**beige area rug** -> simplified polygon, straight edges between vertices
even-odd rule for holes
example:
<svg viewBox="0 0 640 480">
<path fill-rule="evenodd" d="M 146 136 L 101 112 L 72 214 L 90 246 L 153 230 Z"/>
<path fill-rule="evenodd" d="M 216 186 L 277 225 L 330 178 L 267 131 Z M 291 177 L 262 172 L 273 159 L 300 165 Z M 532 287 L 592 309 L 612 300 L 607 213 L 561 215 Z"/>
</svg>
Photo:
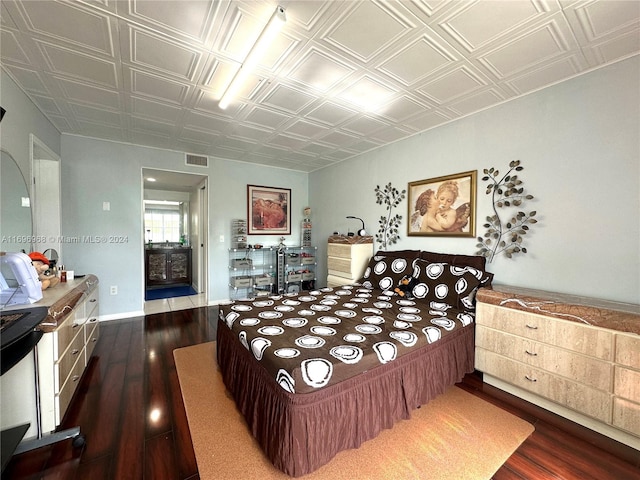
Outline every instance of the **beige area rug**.
<svg viewBox="0 0 640 480">
<path fill-rule="evenodd" d="M 356 449 L 340 452 L 331 462 L 300 479 L 398 479 L 488 480 L 534 430 L 532 425 L 455 386 L 428 404 L 414 411 L 411 420 L 402 421 Z M 201 480 L 226 479 L 257 480 L 287 479 L 291 477 L 274 468 L 251 435 L 233 400 L 224 387 L 215 359 L 215 341 L 174 350 L 174 356 Z"/>
</svg>

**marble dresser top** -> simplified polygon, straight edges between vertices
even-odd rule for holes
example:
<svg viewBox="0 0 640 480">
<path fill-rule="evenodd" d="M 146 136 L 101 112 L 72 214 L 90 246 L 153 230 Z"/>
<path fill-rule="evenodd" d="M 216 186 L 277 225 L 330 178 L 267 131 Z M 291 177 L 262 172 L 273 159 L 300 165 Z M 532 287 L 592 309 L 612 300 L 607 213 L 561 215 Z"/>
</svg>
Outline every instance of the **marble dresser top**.
<svg viewBox="0 0 640 480">
<path fill-rule="evenodd" d="M 98 279 L 95 275 L 89 274 L 84 277 L 75 279 L 64 283 L 60 283 L 43 291 L 43 298 L 34 305 L 43 305 L 48 307 L 48 315 L 40 324 L 38 328 L 45 332 L 50 332 L 54 330 L 63 322 L 66 317 L 76 306 L 79 302 L 88 296 L 99 283 Z"/>
<path fill-rule="evenodd" d="M 479 289 L 476 298 L 478 302 L 510 308 L 590 325 L 640 335 L 640 305 L 591 298 L 587 297 L 516 287 L 500 285 L 494 285 L 491 289 L 485 288 Z"/>
<path fill-rule="evenodd" d="M 369 244 L 373 243 L 373 236 L 353 236 L 337 235 L 333 235 L 328 238 L 328 243 L 346 244 L 350 245 L 359 244 Z"/>
</svg>

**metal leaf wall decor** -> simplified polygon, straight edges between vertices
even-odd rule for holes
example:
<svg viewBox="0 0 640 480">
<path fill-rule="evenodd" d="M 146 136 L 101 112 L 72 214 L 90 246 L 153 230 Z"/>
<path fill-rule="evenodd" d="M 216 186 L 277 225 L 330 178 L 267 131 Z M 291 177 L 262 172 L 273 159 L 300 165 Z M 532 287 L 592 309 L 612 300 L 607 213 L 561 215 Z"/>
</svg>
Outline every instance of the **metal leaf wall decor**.
<svg viewBox="0 0 640 480">
<path fill-rule="evenodd" d="M 387 212 L 386 216 L 381 216 L 379 220 L 379 229 L 375 237 L 377 242 L 381 244 L 383 250 L 396 243 L 399 239 L 399 227 L 401 223 L 402 216 L 398 214 L 392 215 L 392 209 L 398 206 L 405 197 L 406 190 L 400 191 L 388 183 L 383 189 L 378 184 L 375 189 L 376 199 L 376 203 L 380 205 L 385 204 Z"/>
<path fill-rule="evenodd" d="M 526 254 L 527 250 L 524 244 L 524 237 L 530 230 L 531 225 L 537 223 L 535 211 L 526 212 L 518 211 L 507 221 L 502 220 L 497 209 L 509 208 L 513 214 L 514 208 L 522 207 L 525 201 L 533 199 L 533 195 L 524 192 L 523 182 L 518 177 L 516 173 L 523 170 L 519 160 L 510 161 L 508 172 L 501 177 L 499 171 L 493 168 L 483 170 L 485 176 L 481 179 L 488 182 L 486 193 L 491 196 L 494 215 L 487 217 L 484 226 L 487 230 L 483 237 L 478 237 L 477 254 L 486 257 L 491 263 L 495 256 L 502 253 L 509 259 L 518 254 Z"/>
</svg>

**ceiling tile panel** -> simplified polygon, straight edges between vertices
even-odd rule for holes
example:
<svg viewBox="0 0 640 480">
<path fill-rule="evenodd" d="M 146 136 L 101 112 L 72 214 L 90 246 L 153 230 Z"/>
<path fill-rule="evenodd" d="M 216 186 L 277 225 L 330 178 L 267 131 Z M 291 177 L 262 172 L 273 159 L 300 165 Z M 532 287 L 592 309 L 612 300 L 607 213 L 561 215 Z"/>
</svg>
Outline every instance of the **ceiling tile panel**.
<svg viewBox="0 0 640 480">
<path fill-rule="evenodd" d="M 455 56 L 447 52 L 432 41 L 426 37 L 421 37 L 392 56 L 389 60 L 382 64 L 380 70 L 385 72 L 405 85 L 411 85 L 431 74 L 450 64 L 455 60 Z"/>
<path fill-rule="evenodd" d="M 379 106 L 387 102 L 397 91 L 390 86 L 384 84 L 380 81 L 371 76 L 364 76 L 356 80 L 351 81 L 348 86 L 341 91 L 336 93 L 335 97 L 353 105 L 363 111 L 367 112 L 376 111 Z"/>
<path fill-rule="evenodd" d="M 297 114 L 308 105 L 313 102 L 315 98 L 311 95 L 300 90 L 283 85 L 277 85 L 261 100 L 264 105 L 270 106 L 291 114 Z"/>
<path fill-rule="evenodd" d="M 492 41 L 501 35 L 515 31 L 521 27 L 526 21 L 536 18 L 540 12 L 540 5 L 528 0 L 512 0 L 508 1 L 490 1 L 458 2 L 461 8 L 441 23 L 442 29 L 446 32 L 458 43 L 464 47 L 467 51 L 472 52 Z"/>
<path fill-rule="evenodd" d="M 640 2 L 633 0 L 372 0 L 360 1 L 282 0 L 288 21 L 227 110 L 221 110 L 217 102 L 277 6 L 271 1 L 237 0 L 1 0 L 0 5 L 0 66 L 61 132 L 215 156 L 221 158 L 308 172 L 474 113 L 640 53 Z"/>
<path fill-rule="evenodd" d="M 91 106 L 72 103 L 67 104 L 77 119 L 105 125 L 117 126 L 117 127 L 121 126 L 121 114 L 117 111 L 109 111 Z"/>
<path fill-rule="evenodd" d="M 63 113 L 58 106 L 55 100 L 49 97 L 42 96 L 33 94 L 31 97 L 35 102 L 39 109 L 44 112 L 49 114 L 61 116 Z"/>
<path fill-rule="evenodd" d="M 634 55 L 640 50 L 640 35 L 634 32 L 622 35 L 608 41 L 599 43 L 592 46 L 589 50 L 594 52 L 597 62 L 593 62 L 597 65 L 611 62 Z"/>
<path fill-rule="evenodd" d="M 342 51 L 364 62 L 368 61 L 375 55 L 408 31 L 412 27 L 374 1 L 366 2 L 344 2 L 344 15 L 326 35 L 323 39 Z"/>
<path fill-rule="evenodd" d="M 536 90 L 545 86 L 555 77 L 558 81 L 576 75 L 579 69 L 576 66 L 576 62 L 569 58 L 564 58 L 554 63 L 545 65 L 539 68 L 522 75 L 509 80 L 508 84 L 512 86 L 520 94 L 522 94 Z"/>
<path fill-rule="evenodd" d="M 346 108 L 333 102 L 327 101 L 310 111 L 306 116 L 311 119 L 322 122 L 331 126 L 335 126 L 358 114 L 354 110 Z"/>
<path fill-rule="evenodd" d="M 98 105 L 110 109 L 120 109 L 122 106 L 120 101 L 119 94 L 117 90 L 105 88 L 83 83 L 60 77 L 56 77 L 56 81 L 65 98 L 87 104 Z"/>
<path fill-rule="evenodd" d="M 33 32 L 55 40 L 72 42 L 81 48 L 97 52 L 112 57 L 114 53 L 114 49 L 111 29 L 108 17 L 100 13 L 83 8 L 80 4 L 68 2 L 57 2 L 27 1 L 21 3 L 29 27 Z M 69 28 L 70 25 L 77 26 L 82 25 L 82 28 Z"/>
<path fill-rule="evenodd" d="M 159 31 L 167 32 L 185 36 L 200 44 L 204 44 L 212 27 L 213 21 L 217 13 L 225 6 L 225 2 L 207 2 L 200 0 L 164 0 L 160 1 L 138 0 L 130 0 L 129 5 L 129 14 L 131 18 Z"/>
<path fill-rule="evenodd" d="M 187 97 L 190 88 L 187 84 L 161 77 L 151 72 L 146 72 L 142 70 L 130 69 L 131 85 L 131 92 L 135 94 L 147 96 L 158 100 L 177 105 L 182 105 Z"/>
<path fill-rule="evenodd" d="M 203 130 L 222 134 L 231 128 L 230 124 L 226 119 L 212 116 L 210 115 L 204 115 L 198 112 L 192 112 L 194 111 L 185 113 L 184 123 L 185 127 L 192 127 Z"/>
<path fill-rule="evenodd" d="M 244 120 L 258 126 L 262 126 L 275 129 L 279 128 L 291 118 L 283 113 L 278 112 L 262 107 L 255 106 L 248 111 Z"/>
<path fill-rule="evenodd" d="M 183 112 L 182 108 L 176 106 L 153 100 L 137 97 L 131 97 L 131 111 L 134 115 L 152 118 L 160 118 L 171 123 L 177 123 Z"/>
<path fill-rule="evenodd" d="M 185 80 L 190 80 L 194 79 L 200 65 L 202 58 L 202 54 L 198 51 L 173 42 L 170 42 L 158 37 L 135 29 L 131 29 L 130 33 L 132 41 L 131 44 L 131 62 L 139 68 L 150 67 Z"/>
<path fill-rule="evenodd" d="M 37 41 L 43 56 L 52 72 L 80 80 L 85 80 L 96 84 L 115 88 L 119 88 L 119 82 L 116 65 L 113 62 L 94 57 L 65 47 L 61 47 L 42 41 Z"/>
<path fill-rule="evenodd" d="M 614 33 L 631 29 L 637 30 L 640 14 L 640 2 L 632 0 L 609 0 L 605 2 L 594 2 L 588 3 L 581 8 L 577 8 L 575 14 L 589 42 L 607 37 Z"/>
<path fill-rule="evenodd" d="M 45 85 L 40 73 L 32 70 L 15 66 L 3 65 L 2 66 L 19 85 L 28 93 L 41 94 L 46 96 L 50 93 Z"/>
<path fill-rule="evenodd" d="M 467 95 L 459 100 L 448 104 L 449 109 L 454 110 L 458 115 L 462 116 L 479 111 L 503 101 L 505 98 L 493 89 Z"/>
<path fill-rule="evenodd" d="M 394 99 L 390 104 L 384 106 L 382 115 L 391 122 L 396 123 L 400 123 L 405 119 L 431 108 L 431 107 L 422 104 L 407 96 Z"/>
<path fill-rule="evenodd" d="M 3 63 L 7 62 L 16 63 L 26 66 L 30 65 L 29 57 L 18 41 L 14 32 L 6 30 L 3 30 L 0 34 L 0 57 Z"/>
<path fill-rule="evenodd" d="M 358 136 L 352 135 L 344 132 L 332 130 L 331 133 L 318 137 L 318 139 L 325 143 L 332 145 L 333 147 L 346 146 L 356 142 L 358 140 Z"/>
<path fill-rule="evenodd" d="M 317 137 L 320 135 L 326 134 L 330 129 L 323 125 L 310 122 L 306 120 L 298 119 L 286 128 L 286 132 L 301 136 L 312 138 Z"/>
<path fill-rule="evenodd" d="M 562 34 L 561 30 L 556 22 L 549 22 L 541 27 L 526 32 L 521 36 L 483 56 L 481 60 L 499 79 L 541 64 L 546 61 L 554 61 L 560 56 L 565 54 L 569 48 L 570 38 Z"/>
<path fill-rule="evenodd" d="M 291 68 L 287 75 L 288 78 L 295 80 L 307 86 L 322 92 L 326 92 L 344 80 L 356 70 L 354 66 L 349 66 L 342 60 L 319 52 L 316 48 L 312 48 Z"/>
<path fill-rule="evenodd" d="M 419 92 L 423 93 L 440 104 L 447 103 L 458 97 L 469 94 L 486 86 L 486 82 L 476 73 L 471 70 L 468 66 L 461 66 L 461 67 L 417 89 Z"/>
<path fill-rule="evenodd" d="M 180 137 L 186 141 L 194 142 L 200 144 L 209 146 L 219 138 L 218 135 L 214 134 L 209 131 L 203 131 L 195 129 L 189 128 L 185 128 L 181 130 Z"/>
</svg>

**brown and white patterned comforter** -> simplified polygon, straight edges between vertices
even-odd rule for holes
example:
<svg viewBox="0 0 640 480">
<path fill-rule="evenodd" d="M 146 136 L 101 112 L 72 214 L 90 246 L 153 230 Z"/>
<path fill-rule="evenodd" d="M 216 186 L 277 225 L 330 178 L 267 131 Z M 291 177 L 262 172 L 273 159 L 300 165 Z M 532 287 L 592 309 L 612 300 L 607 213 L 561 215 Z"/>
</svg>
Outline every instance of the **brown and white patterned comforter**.
<svg viewBox="0 0 640 480">
<path fill-rule="evenodd" d="M 284 390 L 290 393 L 309 393 L 358 375 L 380 365 L 387 364 L 406 354 L 427 344 L 435 343 L 453 332 L 468 326 L 474 322 L 473 310 L 459 310 L 458 306 L 426 299 L 408 299 L 391 292 L 355 284 L 342 287 L 320 289 L 307 292 L 235 301 L 229 304 L 220 306 L 220 318 Z"/>
</svg>

